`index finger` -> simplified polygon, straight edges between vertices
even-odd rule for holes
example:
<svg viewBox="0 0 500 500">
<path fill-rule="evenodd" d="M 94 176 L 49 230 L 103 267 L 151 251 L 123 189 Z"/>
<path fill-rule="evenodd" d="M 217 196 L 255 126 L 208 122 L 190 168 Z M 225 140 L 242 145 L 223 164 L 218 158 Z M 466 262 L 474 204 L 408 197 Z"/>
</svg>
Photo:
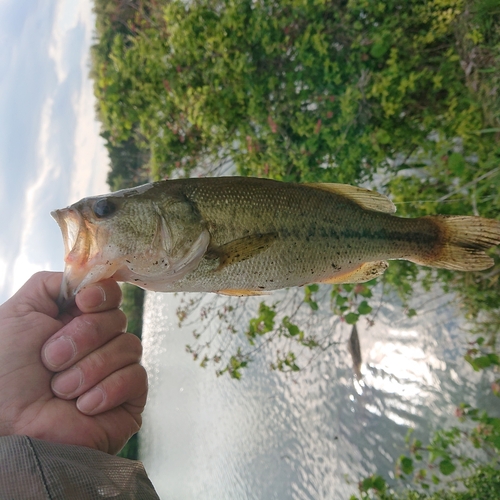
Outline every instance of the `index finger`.
<svg viewBox="0 0 500 500">
<path fill-rule="evenodd" d="M 117 282 L 112 279 L 107 279 L 91 285 L 90 285 L 79 292 L 76 296 L 76 304 L 79 310 L 84 313 L 100 312 L 120 307 L 122 297 L 122 292 Z"/>
</svg>

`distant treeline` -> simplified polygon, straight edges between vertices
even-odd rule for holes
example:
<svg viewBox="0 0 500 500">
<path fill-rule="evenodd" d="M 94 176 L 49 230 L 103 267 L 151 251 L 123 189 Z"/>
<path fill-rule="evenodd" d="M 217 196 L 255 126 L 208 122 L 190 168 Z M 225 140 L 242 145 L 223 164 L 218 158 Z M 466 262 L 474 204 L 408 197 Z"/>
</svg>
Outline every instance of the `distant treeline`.
<svg viewBox="0 0 500 500">
<path fill-rule="evenodd" d="M 148 162 L 150 154 L 146 147 L 140 148 L 136 137 L 131 136 L 124 140 L 115 140 L 107 115 L 108 104 L 102 99 L 98 99 L 97 111 L 102 124 L 102 130 L 101 135 L 104 139 L 109 156 L 111 169 L 108 175 L 107 181 L 112 191 L 133 186 L 149 180 Z M 131 34 L 130 25 L 136 15 L 138 7 L 137 2 L 126 0 L 94 0 L 94 11 L 96 15 L 96 42 L 91 48 L 92 63 L 91 76 L 94 81 L 95 93 L 98 98 L 102 95 L 99 91 L 100 80 L 98 75 L 104 72 L 107 65 L 112 64 L 111 54 L 115 38 L 120 34 L 127 37 Z M 107 81 L 105 85 L 113 87 L 113 81 Z M 115 99 L 119 100 L 120 96 L 116 94 Z"/>
<path fill-rule="evenodd" d="M 293 181 L 329 181 L 355 184 L 373 179 L 375 172 L 385 173 L 380 187 L 393 194 L 395 201 L 404 201 L 404 213 L 463 212 L 463 193 L 451 194 L 459 185 L 468 184 L 498 165 L 500 128 L 498 48 L 495 2 L 421 0 L 372 2 L 367 0 L 302 0 L 198 0 L 194 2 L 146 0 L 95 0 L 97 41 L 92 50 L 92 68 L 99 113 L 113 168 L 109 181 L 114 189 L 149 177 L 158 178 L 210 172 L 225 166 L 236 167 L 239 173 Z M 483 214 L 499 212 L 500 196 L 493 188 L 484 193 L 480 183 L 475 199 L 465 204 L 469 212 L 473 206 Z M 421 203 L 445 198 L 447 203 Z M 398 172 L 407 172 L 402 183 Z"/>
</svg>

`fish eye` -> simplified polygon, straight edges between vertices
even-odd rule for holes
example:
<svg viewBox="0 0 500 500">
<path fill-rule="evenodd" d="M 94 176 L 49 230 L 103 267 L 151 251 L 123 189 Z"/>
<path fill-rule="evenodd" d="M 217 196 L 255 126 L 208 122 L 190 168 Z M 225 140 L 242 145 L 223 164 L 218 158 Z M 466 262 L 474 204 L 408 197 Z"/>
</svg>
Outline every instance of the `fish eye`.
<svg viewBox="0 0 500 500">
<path fill-rule="evenodd" d="M 104 198 L 95 202 L 93 209 L 94 214 L 98 218 L 103 218 L 107 217 L 111 215 L 115 212 L 116 208 L 115 204 L 109 200 Z"/>
</svg>

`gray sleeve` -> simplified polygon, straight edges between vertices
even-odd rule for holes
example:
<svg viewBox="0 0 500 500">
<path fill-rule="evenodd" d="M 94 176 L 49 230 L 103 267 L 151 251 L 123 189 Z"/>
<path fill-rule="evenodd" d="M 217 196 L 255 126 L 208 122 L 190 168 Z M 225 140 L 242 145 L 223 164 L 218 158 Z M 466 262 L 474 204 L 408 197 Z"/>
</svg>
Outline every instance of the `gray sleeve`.
<svg viewBox="0 0 500 500">
<path fill-rule="evenodd" d="M 12 500 L 28 500 L 32 499 L 63 500 L 71 499 L 86 500 L 112 498 L 118 500 L 134 499 L 145 500 L 159 499 L 141 463 L 113 456 L 90 448 L 52 443 L 23 436 L 13 436 L 0 437 L 0 498 Z"/>
</svg>

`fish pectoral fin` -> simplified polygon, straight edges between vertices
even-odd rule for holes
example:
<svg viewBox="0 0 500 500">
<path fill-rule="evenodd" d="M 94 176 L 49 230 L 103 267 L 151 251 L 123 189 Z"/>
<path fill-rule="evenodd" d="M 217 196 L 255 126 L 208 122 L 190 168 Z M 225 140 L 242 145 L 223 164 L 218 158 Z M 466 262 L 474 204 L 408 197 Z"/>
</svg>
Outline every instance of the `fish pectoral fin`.
<svg viewBox="0 0 500 500">
<path fill-rule="evenodd" d="M 221 246 L 209 249 L 205 255 L 205 259 L 219 259 L 218 271 L 229 265 L 244 261 L 262 252 L 271 246 L 275 242 L 278 237 L 277 233 L 268 233 L 264 234 L 254 234 L 232 241 Z"/>
<path fill-rule="evenodd" d="M 256 296 L 267 295 L 270 293 L 268 292 L 258 291 L 254 290 L 234 289 L 228 289 L 224 290 L 221 290 L 216 293 L 227 295 L 230 296 Z"/>
<path fill-rule="evenodd" d="M 325 279 L 320 283 L 334 284 L 363 283 L 382 275 L 388 267 L 390 265 L 385 261 L 377 261 L 375 262 L 368 262 L 362 264 L 353 270 L 341 274 L 337 274 L 330 278 Z"/>
<path fill-rule="evenodd" d="M 392 201 L 384 195 L 377 192 L 362 188 L 343 184 L 329 183 L 309 183 L 308 186 L 330 192 L 347 198 L 354 202 L 364 209 L 387 213 L 396 213 L 396 208 Z"/>
</svg>

